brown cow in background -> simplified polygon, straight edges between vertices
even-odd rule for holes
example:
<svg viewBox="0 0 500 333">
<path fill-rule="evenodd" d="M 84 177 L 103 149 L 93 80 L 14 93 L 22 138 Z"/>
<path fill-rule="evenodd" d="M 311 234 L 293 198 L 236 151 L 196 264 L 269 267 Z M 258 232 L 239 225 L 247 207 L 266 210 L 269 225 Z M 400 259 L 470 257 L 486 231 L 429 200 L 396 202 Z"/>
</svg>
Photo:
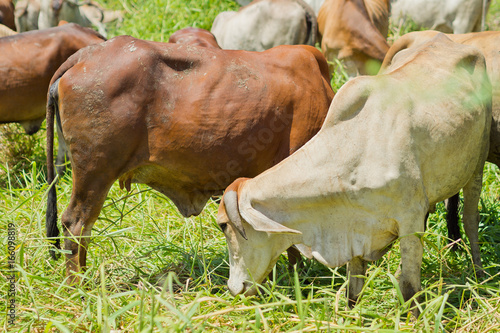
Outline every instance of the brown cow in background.
<svg viewBox="0 0 500 333">
<path fill-rule="evenodd" d="M 388 20 L 390 9 L 389 0 L 326 0 L 320 9 L 318 16 L 318 28 L 322 39 L 321 46 L 324 54 L 328 61 L 343 60 L 347 74 L 352 77 L 361 74 L 376 74 L 380 65 L 376 64 L 382 62 L 389 46 L 386 40 L 388 29 Z"/>
<path fill-rule="evenodd" d="M 130 189 L 130 183 L 144 183 L 169 197 L 184 217 L 200 214 L 210 196 L 220 194 L 235 179 L 241 176 L 255 176 L 287 157 L 310 139 L 321 127 L 334 94 L 330 86 L 327 63 L 320 51 L 310 46 L 281 46 L 262 52 L 233 51 L 188 45 L 145 41 L 121 35 L 98 46 L 92 46 L 78 52 L 62 65 L 52 79 L 47 110 L 47 137 L 48 182 L 53 180 L 52 154 L 54 113 L 59 116 L 62 133 L 71 153 L 74 187 L 69 205 L 62 216 L 67 254 L 67 275 L 79 271 L 86 263 L 86 249 L 91 231 L 112 184 L 119 178 L 120 186 Z M 58 237 L 55 186 L 49 192 L 47 215 L 47 233 L 49 237 Z M 70 282 L 78 278 L 73 275 Z"/>
<path fill-rule="evenodd" d="M 16 30 L 14 15 L 14 12 L 15 8 L 13 3 L 12 0 L 0 0 L 0 24 L 2 24 L 8 27 L 13 30 Z"/>
<path fill-rule="evenodd" d="M 10 36 L 13 35 L 17 34 L 17 32 L 2 24 L 0 24 L 0 37 Z"/>
<path fill-rule="evenodd" d="M 33 134 L 38 131 L 45 117 L 46 111 L 47 92 L 52 75 L 67 58 L 80 49 L 89 45 L 103 42 L 104 38 L 92 29 L 84 28 L 75 24 L 66 24 L 62 26 L 49 29 L 26 32 L 6 37 L 0 38 L 0 123 L 20 123 L 27 134 Z M 59 146 L 58 163 L 64 162 L 63 147 Z"/>
<path fill-rule="evenodd" d="M 171 35 L 168 41 L 170 43 L 186 44 L 195 46 L 204 47 L 220 48 L 216 41 L 215 37 L 210 31 L 200 28 L 190 27 L 185 28 L 175 32 Z"/>
</svg>

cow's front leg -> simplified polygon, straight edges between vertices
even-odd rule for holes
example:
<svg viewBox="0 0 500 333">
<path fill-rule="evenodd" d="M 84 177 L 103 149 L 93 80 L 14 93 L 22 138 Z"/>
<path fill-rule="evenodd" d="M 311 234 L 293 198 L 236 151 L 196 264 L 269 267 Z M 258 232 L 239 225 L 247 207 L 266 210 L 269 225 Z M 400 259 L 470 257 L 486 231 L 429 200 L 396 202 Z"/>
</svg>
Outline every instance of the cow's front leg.
<svg viewBox="0 0 500 333">
<path fill-rule="evenodd" d="M 366 273 L 367 266 L 367 262 L 359 257 L 355 257 L 348 264 L 348 268 L 349 286 L 347 294 L 348 300 L 348 305 L 351 309 L 355 305 L 357 301 L 364 284 L 364 277 Z"/>
<path fill-rule="evenodd" d="M 400 240 L 401 262 L 401 266 L 400 287 L 404 300 L 407 301 L 413 297 L 421 288 L 421 268 L 423 252 L 423 246 L 420 237 L 416 234 L 403 235 Z M 417 317 L 419 312 L 417 308 L 415 308 L 412 313 Z"/>
</svg>

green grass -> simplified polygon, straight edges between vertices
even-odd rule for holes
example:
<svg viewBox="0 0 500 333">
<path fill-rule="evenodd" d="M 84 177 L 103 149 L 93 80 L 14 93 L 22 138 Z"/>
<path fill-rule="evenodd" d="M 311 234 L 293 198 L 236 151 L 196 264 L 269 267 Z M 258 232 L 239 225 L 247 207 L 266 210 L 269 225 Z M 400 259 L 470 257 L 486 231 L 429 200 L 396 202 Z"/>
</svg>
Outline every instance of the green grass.
<svg viewBox="0 0 500 333">
<path fill-rule="evenodd" d="M 490 165 L 485 166 L 483 194 L 480 204 L 481 214 L 480 233 L 481 251 L 488 278 L 476 281 L 467 245 L 460 241 L 458 251 L 451 251 L 447 241 L 443 206 L 439 205 L 436 213 L 431 215 L 425 237 L 425 249 L 422 270 L 421 315 L 417 319 L 405 316 L 409 305 L 400 301 L 398 284 L 399 248 L 398 242 L 381 260 L 370 264 L 361 300 L 355 308 L 347 309 L 345 294 L 346 287 L 345 267 L 330 269 L 314 261 L 305 261 L 305 267 L 295 274 L 288 271 L 286 257 L 281 257 L 273 273 L 274 281 L 264 283 L 261 295 L 255 297 L 231 296 L 225 285 L 229 274 L 228 256 L 224 236 L 215 223 L 217 208 L 216 202 L 210 202 L 199 217 L 184 219 L 167 198 L 141 185 L 133 185 L 131 193 L 121 192 L 117 183 L 113 186 L 93 230 L 93 241 L 89 249 L 88 268 L 81 276 L 83 284 L 71 289 L 65 283 L 64 260 L 52 261 L 48 253 L 49 245 L 45 238 L 45 211 L 47 188 L 45 183 L 44 144 L 45 131 L 31 138 L 17 134 L 17 146 L 10 137 L 4 141 L 10 147 L 1 150 L 3 170 L 0 174 L 0 225 L 2 245 L 0 252 L 0 314 L 0 331 L 15 332 L 255 332 L 309 332 L 314 331 L 355 332 L 498 332 L 500 325 L 500 229 L 499 216 L 500 174 L 497 167 Z M 238 7 L 231 1 L 158 1 L 109 0 L 108 6 L 115 9 L 126 8 L 124 22 L 110 26 L 110 36 L 128 34 L 145 39 L 166 41 L 171 33 L 186 26 L 196 26 L 208 29 L 217 12 Z M 17 278 L 16 289 L 17 318 L 14 326 L 7 323 L 4 296 L 8 289 L 8 258 L 6 241 L 9 222 L 15 225 Z M 58 205 L 60 212 L 68 205 L 72 187 L 71 175 L 67 174 L 58 183 Z M 345 82 L 345 78 L 333 78 L 338 88 Z M 393 27 L 391 31 L 408 31 L 412 27 Z M 9 125 L 9 130 L 16 131 L 16 125 Z M 498 3 L 494 2 L 491 8 L 498 8 Z"/>
</svg>

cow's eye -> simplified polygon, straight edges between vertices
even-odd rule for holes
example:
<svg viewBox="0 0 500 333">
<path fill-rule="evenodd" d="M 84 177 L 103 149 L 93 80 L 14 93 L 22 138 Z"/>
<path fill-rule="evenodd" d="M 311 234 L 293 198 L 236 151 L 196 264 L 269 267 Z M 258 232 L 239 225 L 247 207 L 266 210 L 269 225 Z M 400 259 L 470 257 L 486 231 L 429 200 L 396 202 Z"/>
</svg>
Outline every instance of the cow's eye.
<svg viewBox="0 0 500 333">
<path fill-rule="evenodd" d="M 223 223 L 219 224 L 220 229 L 221 227 L 222 232 L 225 232 L 227 227 L 227 223 Z"/>
</svg>

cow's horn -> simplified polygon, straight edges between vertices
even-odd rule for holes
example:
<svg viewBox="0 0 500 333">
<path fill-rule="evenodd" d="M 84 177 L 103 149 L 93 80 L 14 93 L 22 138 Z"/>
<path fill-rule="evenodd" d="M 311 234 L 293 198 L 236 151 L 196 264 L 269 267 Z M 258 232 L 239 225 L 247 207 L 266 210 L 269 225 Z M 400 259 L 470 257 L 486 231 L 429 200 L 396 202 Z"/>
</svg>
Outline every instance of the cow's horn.
<svg viewBox="0 0 500 333">
<path fill-rule="evenodd" d="M 243 238 L 247 240 L 245 230 L 242 224 L 241 218 L 239 212 L 237 192 L 235 191 L 229 191 L 224 194 L 224 202 L 226 210 L 226 213 L 232 225 L 236 228 Z"/>
</svg>

